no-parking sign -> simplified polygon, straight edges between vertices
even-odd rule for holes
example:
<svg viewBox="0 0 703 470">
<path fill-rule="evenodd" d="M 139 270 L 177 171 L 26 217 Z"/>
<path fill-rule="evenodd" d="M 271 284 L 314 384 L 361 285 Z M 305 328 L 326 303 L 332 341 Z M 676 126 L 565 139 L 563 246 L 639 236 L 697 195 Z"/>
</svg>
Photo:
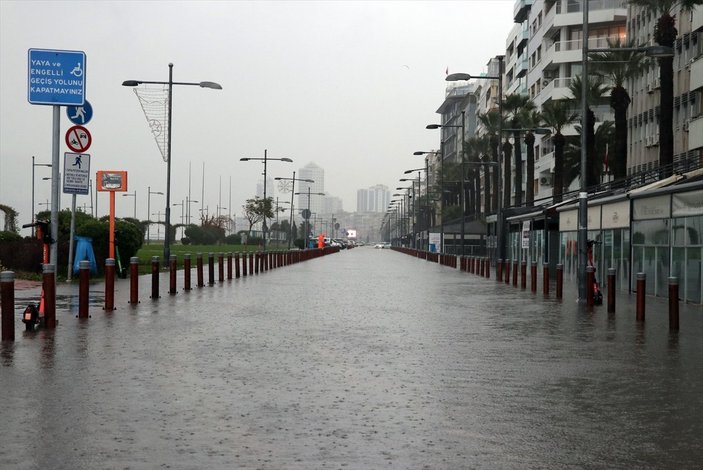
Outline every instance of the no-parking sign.
<svg viewBox="0 0 703 470">
<path fill-rule="evenodd" d="M 87 151 L 91 145 L 92 141 L 92 138 L 89 131 L 85 127 L 78 125 L 68 128 L 65 138 L 66 145 L 74 152 L 79 153 L 83 153 Z"/>
</svg>

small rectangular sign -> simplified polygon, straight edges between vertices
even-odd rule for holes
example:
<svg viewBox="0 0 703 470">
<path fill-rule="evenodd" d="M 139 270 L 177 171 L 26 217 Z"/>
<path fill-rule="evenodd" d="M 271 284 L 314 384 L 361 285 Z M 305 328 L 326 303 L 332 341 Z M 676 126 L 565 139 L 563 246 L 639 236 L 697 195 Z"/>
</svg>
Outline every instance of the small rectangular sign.
<svg viewBox="0 0 703 470">
<path fill-rule="evenodd" d="M 103 171 L 98 171 L 96 175 L 96 182 L 97 191 L 104 191 L 123 192 L 127 191 L 127 171 L 109 170 L 105 170 Z"/>
<path fill-rule="evenodd" d="M 63 188 L 63 193 L 67 194 L 88 195 L 90 183 L 90 154 L 81 154 L 66 152 L 64 155 Z"/>
<path fill-rule="evenodd" d="M 28 100 L 30 104 L 74 106 L 82 106 L 85 101 L 85 75 L 86 57 L 84 51 L 49 50 L 43 49 L 28 49 Z"/>
</svg>

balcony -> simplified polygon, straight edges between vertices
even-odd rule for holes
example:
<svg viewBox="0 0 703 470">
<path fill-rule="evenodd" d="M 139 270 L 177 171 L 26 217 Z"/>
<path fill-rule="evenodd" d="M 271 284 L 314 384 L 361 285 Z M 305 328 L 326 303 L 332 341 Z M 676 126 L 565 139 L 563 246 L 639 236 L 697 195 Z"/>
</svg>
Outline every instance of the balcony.
<svg viewBox="0 0 703 470">
<path fill-rule="evenodd" d="M 526 54 L 517 60 L 515 67 L 515 77 L 518 78 L 525 76 L 528 70 L 528 58 Z"/>
<path fill-rule="evenodd" d="M 545 102 L 551 99 L 555 100 L 571 98 L 571 94 L 569 86 L 573 77 L 569 77 L 565 78 L 544 79 L 542 83 L 546 83 L 539 93 L 535 96 L 534 101 L 536 105 L 541 107 Z"/>
<path fill-rule="evenodd" d="M 528 18 L 530 10 L 534 0 L 518 0 L 515 2 L 514 13 L 514 23 L 520 23 L 524 22 Z"/>
<path fill-rule="evenodd" d="M 627 18 L 627 4 L 626 0 L 589 0 L 589 24 L 606 23 L 621 21 L 624 22 Z M 567 2 L 565 8 L 560 0 L 556 5 L 556 15 L 554 21 L 554 27 L 573 26 L 583 24 L 582 2 Z"/>
<path fill-rule="evenodd" d="M 577 40 L 561 41 L 553 43 L 548 49 L 542 59 L 544 62 L 544 69 L 548 70 L 557 68 L 559 64 L 566 63 L 580 62 L 582 59 L 582 39 Z M 588 39 L 588 49 L 605 48 L 609 48 L 609 42 L 623 41 L 625 39 L 618 36 L 610 36 L 606 37 L 597 37 Z"/>
</svg>

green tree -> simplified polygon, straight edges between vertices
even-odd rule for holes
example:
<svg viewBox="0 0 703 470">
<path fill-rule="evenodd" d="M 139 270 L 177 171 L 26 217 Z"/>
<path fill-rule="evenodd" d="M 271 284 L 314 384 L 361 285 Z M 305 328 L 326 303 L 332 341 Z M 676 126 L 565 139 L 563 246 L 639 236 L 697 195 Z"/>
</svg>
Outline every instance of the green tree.
<svg viewBox="0 0 703 470">
<path fill-rule="evenodd" d="M 251 232 L 253 226 L 259 222 L 266 222 L 266 219 L 273 217 L 273 199 L 269 197 L 265 199 L 257 197 L 246 200 L 246 204 L 242 206 L 244 210 L 244 215 L 249 223 L 249 227 L 248 231 Z"/>
<path fill-rule="evenodd" d="M 592 110 L 591 105 L 599 103 L 610 88 L 604 84 L 602 76 L 589 77 L 585 85 L 586 87 L 587 106 L 585 127 L 586 131 L 586 182 L 585 187 L 591 187 L 600 183 L 601 172 L 596 160 L 595 149 L 595 126 L 596 120 L 594 112 Z M 570 82 L 569 89 L 573 96 L 572 103 L 576 106 L 580 106 L 584 83 L 581 76 L 576 76 Z"/>
<path fill-rule="evenodd" d="M 576 126 L 577 136 L 570 136 L 566 138 L 566 144 L 564 152 L 564 185 L 567 187 L 580 176 L 581 139 L 580 138 L 582 130 L 580 126 Z M 604 121 L 595 131 L 595 154 L 600 157 L 605 155 L 606 149 L 614 147 L 615 135 L 615 129 L 613 121 Z M 603 166 L 603 158 L 596 158 L 593 164 L 597 167 L 596 170 L 598 174 L 602 174 Z"/>
<path fill-rule="evenodd" d="M 673 83 L 674 79 L 673 66 L 673 57 L 658 57 L 660 72 L 660 105 L 659 128 L 659 165 L 666 167 L 661 176 L 666 177 L 672 175 L 673 153 L 673 102 L 674 96 Z M 629 0 L 630 4 L 643 7 L 647 13 L 658 18 L 653 37 L 656 43 L 662 46 L 673 48 L 678 34 L 675 24 L 675 19 L 671 12 L 677 5 L 683 12 L 690 13 L 696 5 L 703 5 L 703 0 Z"/>
<path fill-rule="evenodd" d="M 500 121 L 498 110 L 492 110 L 487 113 L 481 114 L 478 117 L 479 121 L 486 131 L 491 155 L 490 162 L 499 163 L 498 153 Z M 485 202 L 485 213 L 488 214 L 492 212 L 492 208 L 498 208 L 498 195 L 497 188 L 499 187 L 498 180 L 499 175 L 495 168 L 487 165 L 484 170 L 487 176 L 484 180 Z"/>
<path fill-rule="evenodd" d="M 532 131 L 530 130 L 524 134 L 524 140 L 526 147 L 526 181 L 525 202 L 527 206 L 532 206 L 534 202 L 535 159 L 534 156 L 534 149 L 535 137 Z M 520 119 L 523 127 L 529 129 L 540 127 L 542 120 L 541 113 L 532 107 L 527 107 L 522 110 Z"/>
<path fill-rule="evenodd" d="M 627 139 L 628 135 L 627 116 L 627 110 L 631 101 L 629 94 L 623 85 L 627 80 L 638 76 L 644 68 L 645 61 L 643 53 L 634 51 L 618 51 L 617 49 L 623 47 L 631 48 L 635 47 L 635 43 L 631 41 L 623 45 L 619 38 L 613 42 L 609 41 L 609 47 L 614 50 L 603 53 L 594 54 L 595 66 L 595 72 L 613 83 L 610 93 L 610 105 L 614 113 L 614 123 L 615 141 L 612 149 L 609 153 L 609 165 L 615 180 L 626 178 L 627 162 Z"/>
<path fill-rule="evenodd" d="M 523 118 L 525 113 L 535 109 L 536 105 L 530 100 L 528 96 L 520 94 L 511 94 L 506 97 L 503 105 L 503 109 L 507 114 L 506 118 L 508 123 L 512 129 L 518 129 L 524 127 Z M 520 131 L 514 130 L 513 135 L 515 145 L 508 144 L 514 152 L 515 180 L 515 206 L 521 206 L 523 201 L 522 192 L 523 179 L 521 150 L 520 139 Z M 507 152 L 505 158 L 509 158 Z"/>
<path fill-rule="evenodd" d="M 572 110 L 570 103 L 565 100 L 550 100 L 542 105 L 542 115 L 543 125 L 552 129 L 552 138 L 554 146 L 554 168 L 553 199 L 554 203 L 561 202 L 564 186 L 564 157 L 565 137 L 561 132 L 563 128 L 571 124 L 576 120 L 577 116 Z"/>
</svg>

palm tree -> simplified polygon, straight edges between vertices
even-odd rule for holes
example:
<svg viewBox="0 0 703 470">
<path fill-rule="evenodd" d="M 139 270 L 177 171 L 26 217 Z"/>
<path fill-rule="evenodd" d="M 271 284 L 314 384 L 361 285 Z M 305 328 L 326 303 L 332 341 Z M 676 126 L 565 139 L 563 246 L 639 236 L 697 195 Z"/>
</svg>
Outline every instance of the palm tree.
<svg viewBox="0 0 703 470">
<path fill-rule="evenodd" d="M 564 186 L 568 187 L 572 182 L 578 178 L 580 174 L 581 136 L 582 131 L 581 126 L 576 125 L 577 136 L 566 136 L 566 143 L 564 153 Z M 596 155 L 604 155 L 607 149 L 614 147 L 615 133 L 614 121 L 604 121 L 595 131 L 595 149 Z M 597 158 L 594 163 L 598 168 L 598 172 L 602 173 L 603 161 Z"/>
<path fill-rule="evenodd" d="M 502 108 L 508 113 L 508 123 L 512 129 L 518 129 L 524 126 L 522 122 L 523 112 L 533 110 L 536 106 L 528 96 L 519 94 L 511 94 L 506 97 Z M 520 131 L 515 130 L 513 134 L 515 144 L 514 149 L 515 179 L 515 206 L 522 205 L 522 186 L 523 182 L 522 161 L 520 139 Z"/>
<path fill-rule="evenodd" d="M 625 179 L 627 168 L 627 139 L 628 135 L 627 120 L 627 110 L 631 100 L 629 94 L 623 85 L 627 80 L 638 76 L 644 68 L 644 56 L 641 52 L 627 51 L 617 51 L 620 47 L 632 48 L 636 45 L 631 41 L 623 45 L 619 38 L 614 42 L 607 43 L 614 50 L 603 53 L 594 54 L 596 73 L 610 80 L 613 84 L 610 95 L 610 105 L 614 112 L 615 136 L 615 141 L 609 162 L 615 180 Z"/>
<path fill-rule="evenodd" d="M 498 152 L 499 139 L 498 132 L 500 128 L 499 119 L 499 114 L 497 110 L 492 110 L 477 117 L 486 130 L 492 155 L 491 162 L 499 163 Z M 498 195 L 497 190 L 491 191 L 491 187 L 498 188 L 498 172 L 490 168 L 490 166 L 486 166 L 484 187 L 485 191 L 485 214 L 491 213 L 491 208 L 498 208 Z"/>
<path fill-rule="evenodd" d="M 526 183 L 525 202 L 527 206 L 532 206 L 534 202 L 534 190 L 535 168 L 534 150 L 535 136 L 531 131 L 527 131 L 524 137 L 524 141 L 526 145 Z M 536 128 L 540 126 L 542 121 L 542 117 L 540 112 L 532 108 L 525 107 L 521 114 L 521 122 L 523 126 L 528 129 Z"/>
<path fill-rule="evenodd" d="M 673 153 L 673 57 L 658 57 L 660 69 L 660 100 L 659 133 L 659 165 L 665 167 L 661 176 L 666 177 L 672 175 Z M 695 6 L 703 4 L 703 0 L 629 0 L 630 4 L 642 7 L 650 15 L 659 16 L 654 32 L 654 40 L 658 45 L 673 48 L 678 32 L 675 26 L 675 20 L 671 13 L 675 6 L 679 6 L 683 12 L 691 12 Z"/>
<path fill-rule="evenodd" d="M 591 109 L 591 105 L 600 101 L 610 88 L 603 83 L 602 76 L 590 77 L 586 84 L 586 93 L 588 106 L 586 110 L 586 120 L 585 124 L 586 134 L 586 187 L 594 186 L 600 183 L 600 175 L 599 167 L 596 162 L 595 147 L 595 115 Z M 582 94 L 583 81 L 581 76 L 576 76 L 571 81 L 569 88 L 573 96 L 573 103 L 580 103 Z"/>
<path fill-rule="evenodd" d="M 577 119 L 577 115 L 572 111 L 570 102 L 563 100 L 550 100 L 542 105 L 542 119 L 543 125 L 552 129 L 554 148 L 554 170 L 553 199 L 554 203 L 561 202 L 564 187 L 563 158 L 565 142 L 565 138 L 561 132 L 563 128 L 572 123 Z"/>
</svg>

